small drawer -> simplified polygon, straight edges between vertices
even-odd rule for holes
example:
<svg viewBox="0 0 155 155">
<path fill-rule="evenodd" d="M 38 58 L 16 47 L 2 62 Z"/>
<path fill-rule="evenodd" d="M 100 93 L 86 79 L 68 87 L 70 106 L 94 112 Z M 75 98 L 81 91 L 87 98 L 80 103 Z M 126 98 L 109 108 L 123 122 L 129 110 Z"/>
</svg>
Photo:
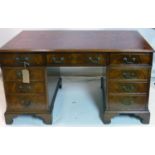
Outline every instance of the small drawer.
<svg viewBox="0 0 155 155">
<path fill-rule="evenodd" d="M 45 96 L 43 95 L 8 95 L 6 99 L 7 99 L 7 104 L 8 108 L 7 106 L 8 111 L 12 112 L 16 111 L 14 112 L 32 112 L 47 111 L 48 109 L 48 104 Z"/>
<path fill-rule="evenodd" d="M 4 67 L 6 68 L 2 68 L 3 77 L 4 81 L 22 81 L 22 69 L 23 69 L 25 68 L 17 67 L 18 68 Z M 29 70 L 30 76 L 30 81 L 45 81 L 45 76 L 46 72 L 45 68 L 39 67 L 28 67 L 27 69 Z"/>
<path fill-rule="evenodd" d="M 45 56 L 44 56 L 40 54 L 1 54 L 0 57 L 0 64 L 3 66 L 25 66 L 23 65 L 32 66 L 37 66 L 44 65 L 45 63 Z"/>
<path fill-rule="evenodd" d="M 110 80 L 108 84 L 108 89 L 109 93 L 147 93 L 149 89 L 149 84 L 146 82 L 141 83 L 143 82 L 121 82 Z"/>
<path fill-rule="evenodd" d="M 93 66 L 99 65 L 97 66 L 102 66 L 106 65 L 106 61 L 107 57 L 106 59 L 106 54 L 96 54 L 92 53 L 94 54 L 89 54 L 84 56 L 84 62 L 87 62 L 88 65 L 93 65 L 91 66 L 95 65 Z"/>
<path fill-rule="evenodd" d="M 146 95 L 128 95 L 124 96 L 123 94 L 123 96 L 117 95 L 109 95 L 108 100 L 108 104 L 107 108 L 110 110 L 126 111 L 131 110 L 135 111 L 138 110 L 136 111 L 143 110 L 147 110 L 148 102 L 148 96 Z"/>
<path fill-rule="evenodd" d="M 110 67 L 108 71 L 108 78 L 111 79 L 118 79 L 131 80 L 129 79 L 134 80 L 139 79 L 146 80 L 144 79 L 148 80 L 150 79 L 151 73 L 151 68 L 149 67 L 138 67 L 140 68 L 134 67 L 130 68 L 126 68 L 118 67 L 120 68 L 114 67 Z"/>
<path fill-rule="evenodd" d="M 42 82 L 32 82 L 29 84 L 18 82 L 5 82 L 5 90 L 6 94 L 15 93 L 44 93 L 46 92 L 44 83 Z"/>
<path fill-rule="evenodd" d="M 73 60 L 73 54 L 63 54 L 57 53 L 59 54 L 47 54 L 47 64 L 49 65 L 53 65 L 51 66 L 55 65 L 54 66 L 64 65 L 71 64 L 76 60 Z"/>
<path fill-rule="evenodd" d="M 151 65 L 152 63 L 152 54 L 143 54 L 139 53 L 135 54 L 136 53 L 132 54 L 134 53 L 120 53 L 116 54 L 112 53 L 111 55 L 110 53 L 110 64 L 113 65 L 120 65 L 118 64 L 127 65 L 132 65 L 136 64 L 145 65 Z"/>
<path fill-rule="evenodd" d="M 101 66 L 106 64 L 106 54 L 93 53 L 89 53 L 67 54 L 63 53 L 65 54 L 48 54 L 47 57 L 47 61 L 48 65 L 61 66 L 61 65 L 64 66 L 70 65 L 81 66 Z"/>
</svg>

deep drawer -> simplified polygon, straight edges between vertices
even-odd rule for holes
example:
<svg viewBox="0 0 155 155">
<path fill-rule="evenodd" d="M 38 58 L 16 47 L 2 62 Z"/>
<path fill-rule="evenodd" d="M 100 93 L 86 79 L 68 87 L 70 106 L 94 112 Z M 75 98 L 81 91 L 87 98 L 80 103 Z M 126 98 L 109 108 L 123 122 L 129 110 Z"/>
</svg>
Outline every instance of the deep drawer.
<svg viewBox="0 0 155 155">
<path fill-rule="evenodd" d="M 151 68 L 149 67 L 137 67 L 127 68 L 123 67 L 125 68 L 121 67 L 110 67 L 108 71 L 108 78 L 113 79 L 118 79 L 131 80 L 129 79 L 133 80 L 140 79 L 144 80 L 145 79 L 149 80 L 151 75 Z"/>
<path fill-rule="evenodd" d="M 82 53 L 84 54 L 80 53 L 76 54 L 77 53 L 73 54 L 67 54 L 63 53 L 65 54 L 48 54 L 47 57 L 47 63 L 48 65 L 61 66 L 73 65 L 78 66 L 99 66 L 106 65 L 106 54 L 92 53 Z"/>
<path fill-rule="evenodd" d="M 149 83 L 145 82 L 121 82 L 110 80 L 108 84 L 108 89 L 109 93 L 147 93 L 149 90 Z"/>
<path fill-rule="evenodd" d="M 44 65 L 45 63 L 45 56 L 40 54 L 23 54 L 19 53 L 21 54 L 0 54 L 0 64 L 3 66 L 24 66 L 24 61 L 26 65 L 29 66 L 37 66 Z"/>
<path fill-rule="evenodd" d="M 42 82 L 32 82 L 29 84 L 27 84 L 19 82 L 5 82 L 5 92 L 6 94 L 15 93 L 44 93 L 46 92 L 45 88 L 45 84 Z"/>
<path fill-rule="evenodd" d="M 152 54 L 135 53 L 120 53 L 116 54 L 112 53 L 111 55 L 110 53 L 110 64 L 113 65 L 117 65 L 121 64 L 128 65 L 138 64 L 145 65 L 151 65 L 152 61 Z"/>
<path fill-rule="evenodd" d="M 7 98 L 7 104 L 8 108 L 7 106 L 8 111 L 14 112 L 12 111 L 19 112 L 17 111 L 21 112 L 19 111 L 28 112 L 36 112 L 48 110 L 48 104 L 45 96 L 41 95 L 8 95 Z"/>
<path fill-rule="evenodd" d="M 139 110 L 137 111 L 142 110 L 147 110 L 148 100 L 148 96 L 146 95 L 136 95 L 138 96 L 134 95 L 119 96 L 117 95 L 109 95 L 108 98 L 108 109 L 113 110 L 123 111 L 127 110 L 125 111 L 132 110 L 134 111 Z"/>
<path fill-rule="evenodd" d="M 3 68 L 2 69 L 3 77 L 4 81 L 22 81 L 22 69 L 23 69 L 22 67 L 18 67 L 14 68 L 9 67 L 5 68 L 7 67 Z M 30 81 L 45 81 L 45 75 L 46 71 L 45 68 L 39 67 L 31 67 L 26 69 L 28 69 L 29 70 L 30 74 Z"/>
</svg>

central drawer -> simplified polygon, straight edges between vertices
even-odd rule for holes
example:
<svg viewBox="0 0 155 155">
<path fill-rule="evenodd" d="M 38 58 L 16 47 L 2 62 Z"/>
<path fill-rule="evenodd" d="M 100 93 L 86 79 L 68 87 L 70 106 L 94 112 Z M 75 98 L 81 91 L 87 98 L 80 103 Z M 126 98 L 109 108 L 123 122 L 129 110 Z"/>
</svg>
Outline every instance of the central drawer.
<svg viewBox="0 0 155 155">
<path fill-rule="evenodd" d="M 110 80 L 108 84 L 108 87 L 109 93 L 147 93 L 149 89 L 149 83 L 145 82 L 126 82 L 118 81 Z"/>
<path fill-rule="evenodd" d="M 14 112 L 12 111 L 21 112 L 32 112 L 47 111 L 48 109 L 48 105 L 46 97 L 43 95 L 7 95 L 7 97 L 8 111 Z"/>
<path fill-rule="evenodd" d="M 73 53 L 75 54 L 71 53 L 72 54 L 65 53 L 49 54 L 47 54 L 47 64 L 53 66 L 66 66 L 70 65 L 79 66 L 101 66 L 106 65 L 106 54 L 94 53 L 89 53 L 83 52 L 85 53 L 80 52 L 82 53 Z"/>
<path fill-rule="evenodd" d="M 44 93 L 46 92 L 45 85 L 43 82 L 32 82 L 29 84 L 18 82 L 5 82 L 5 90 L 6 94 L 15 93 Z"/>
</svg>

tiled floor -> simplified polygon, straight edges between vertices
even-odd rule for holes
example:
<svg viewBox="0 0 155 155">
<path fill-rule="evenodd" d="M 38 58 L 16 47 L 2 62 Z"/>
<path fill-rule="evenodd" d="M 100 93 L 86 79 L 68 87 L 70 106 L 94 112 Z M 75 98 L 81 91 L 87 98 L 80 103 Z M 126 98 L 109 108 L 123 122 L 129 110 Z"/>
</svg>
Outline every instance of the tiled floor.
<svg viewBox="0 0 155 155">
<path fill-rule="evenodd" d="M 99 111 L 100 107 L 102 107 L 103 103 L 103 99 L 102 92 L 100 86 L 100 78 L 98 77 L 64 77 L 63 80 L 63 88 L 58 92 L 57 97 L 55 103 L 53 114 L 53 126 L 104 126 L 100 118 Z M 155 125 L 155 85 L 152 83 L 155 82 L 155 73 L 154 68 L 153 66 L 150 91 L 149 110 L 150 108 L 151 116 L 150 125 Z M 13 126 L 40 126 L 44 125 L 40 119 L 33 118 L 29 116 L 21 116 L 14 119 L 14 122 Z M 112 119 L 112 124 L 111 122 L 110 126 L 121 125 L 142 125 L 139 120 L 133 117 L 125 116 L 119 116 Z M 0 76 L 0 126 L 5 126 L 4 114 L 6 107 L 6 105 L 4 91 L 3 86 L 2 79 Z M 155 50 L 155 31 L 154 31 L 150 29 L 147 30 L 139 29 L 139 31 L 149 42 Z"/>
</svg>

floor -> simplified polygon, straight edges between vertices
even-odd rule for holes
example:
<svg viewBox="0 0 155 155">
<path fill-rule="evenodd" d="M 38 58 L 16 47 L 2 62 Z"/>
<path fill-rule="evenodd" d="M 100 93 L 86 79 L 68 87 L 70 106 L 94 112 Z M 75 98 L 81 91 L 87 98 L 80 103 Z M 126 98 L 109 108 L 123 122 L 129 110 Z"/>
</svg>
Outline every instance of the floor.
<svg viewBox="0 0 155 155">
<path fill-rule="evenodd" d="M 103 100 L 104 100 L 101 88 L 100 87 L 100 77 L 70 77 L 66 76 L 68 77 L 63 77 L 63 88 L 59 90 L 57 95 L 53 112 L 53 126 L 102 126 L 106 126 L 102 123 L 99 113 L 100 115 L 99 109 L 101 109 L 103 105 Z M 154 70 L 155 58 L 154 60 L 152 74 L 150 91 L 149 106 L 150 111 L 151 115 L 150 125 L 155 125 L 155 84 L 154 86 L 155 78 L 155 68 Z M 39 119 L 33 118 L 30 116 L 20 116 L 16 118 L 15 117 L 13 126 L 44 126 L 43 122 Z M 108 126 L 135 125 L 141 125 L 143 126 L 137 118 L 126 116 L 117 116 L 112 119 L 112 123 Z M 4 117 L 4 113 L 6 109 L 6 104 L 3 86 L 1 74 L 0 75 L 0 112 L 0 126 L 6 126 Z M 155 31 L 149 29 L 144 31 L 143 29 L 139 29 L 139 31 L 154 48 L 155 50 Z"/>
</svg>

